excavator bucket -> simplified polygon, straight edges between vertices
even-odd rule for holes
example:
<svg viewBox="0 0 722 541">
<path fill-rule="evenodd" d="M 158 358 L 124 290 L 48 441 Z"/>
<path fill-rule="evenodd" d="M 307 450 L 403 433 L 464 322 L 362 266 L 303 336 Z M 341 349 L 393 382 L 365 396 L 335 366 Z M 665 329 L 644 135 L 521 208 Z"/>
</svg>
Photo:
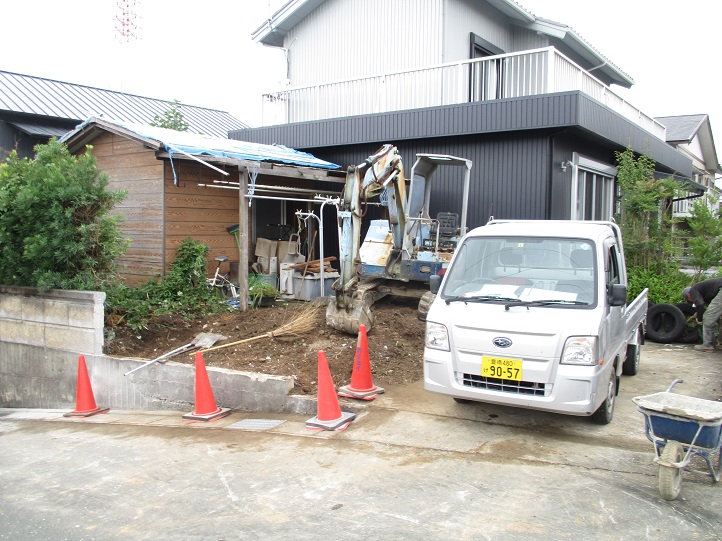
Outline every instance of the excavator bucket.
<svg viewBox="0 0 722 541">
<path fill-rule="evenodd" d="M 361 324 L 365 325 L 367 332 L 371 330 L 374 320 L 368 299 L 364 302 L 358 300 L 352 304 L 351 308 L 347 311 L 344 307 L 339 308 L 333 298 L 328 305 L 326 316 L 326 323 L 333 328 L 351 335 L 357 335 Z"/>
</svg>

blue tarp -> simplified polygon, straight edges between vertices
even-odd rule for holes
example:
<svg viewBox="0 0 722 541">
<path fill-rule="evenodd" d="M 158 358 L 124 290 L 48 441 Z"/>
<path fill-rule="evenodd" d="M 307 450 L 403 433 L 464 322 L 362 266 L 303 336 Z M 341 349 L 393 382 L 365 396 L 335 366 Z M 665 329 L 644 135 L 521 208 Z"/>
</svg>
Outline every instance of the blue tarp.
<svg viewBox="0 0 722 541">
<path fill-rule="evenodd" d="M 242 160 L 272 162 L 331 170 L 340 169 L 339 165 L 317 158 L 311 154 L 280 145 L 266 145 L 234 140 L 213 137 L 167 129 L 141 124 L 133 124 L 114 120 L 90 118 L 71 132 L 65 135 L 60 141 L 66 140 L 80 130 L 95 122 L 111 124 L 132 132 L 143 138 L 156 140 L 164 146 L 171 156 L 181 151 L 196 157 L 211 156 L 237 159 Z"/>
</svg>

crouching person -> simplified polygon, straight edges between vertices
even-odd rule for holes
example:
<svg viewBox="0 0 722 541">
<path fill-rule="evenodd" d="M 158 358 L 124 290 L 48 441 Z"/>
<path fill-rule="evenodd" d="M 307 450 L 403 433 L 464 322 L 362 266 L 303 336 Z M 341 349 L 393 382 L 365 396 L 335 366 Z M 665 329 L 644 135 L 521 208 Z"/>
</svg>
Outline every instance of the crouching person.
<svg viewBox="0 0 722 541">
<path fill-rule="evenodd" d="M 718 322 L 722 314 L 722 278 L 714 278 L 700 282 L 684 289 L 683 294 L 685 300 L 694 304 L 696 313 L 697 323 L 703 326 L 703 343 L 694 346 L 695 350 L 706 351 L 712 351 L 716 349 L 716 345 L 718 330 Z"/>
</svg>

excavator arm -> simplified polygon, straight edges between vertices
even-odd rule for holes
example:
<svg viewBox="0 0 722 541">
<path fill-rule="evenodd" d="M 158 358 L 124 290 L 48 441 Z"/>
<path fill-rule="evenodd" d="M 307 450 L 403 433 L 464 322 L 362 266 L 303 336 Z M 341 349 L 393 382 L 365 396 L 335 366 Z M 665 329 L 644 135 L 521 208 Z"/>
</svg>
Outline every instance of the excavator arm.
<svg viewBox="0 0 722 541">
<path fill-rule="evenodd" d="M 335 298 L 330 302 L 327 314 L 327 322 L 335 328 L 351 333 L 358 332 L 358 325 L 365 324 L 370 330 L 373 320 L 369 306 L 376 300 L 373 287 L 360 287 L 361 271 L 361 263 L 359 255 L 362 219 L 366 211 L 368 202 L 377 197 L 385 190 L 388 196 L 389 223 L 392 230 L 394 251 L 399 252 L 403 245 L 406 226 L 405 208 L 407 203 L 403 164 L 395 146 L 386 144 L 362 163 L 348 168 L 343 196 L 339 206 L 338 216 L 340 235 L 340 277 L 332 286 L 335 292 Z"/>
</svg>

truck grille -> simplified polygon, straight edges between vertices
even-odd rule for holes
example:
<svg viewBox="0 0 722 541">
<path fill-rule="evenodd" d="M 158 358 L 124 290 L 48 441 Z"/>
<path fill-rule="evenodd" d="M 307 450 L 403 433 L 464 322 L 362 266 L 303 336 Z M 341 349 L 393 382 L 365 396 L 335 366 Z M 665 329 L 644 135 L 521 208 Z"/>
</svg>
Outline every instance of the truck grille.
<svg viewBox="0 0 722 541">
<path fill-rule="evenodd" d="M 462 385 L 466 386 L 510 393 L 539 396 L 550 396 L 552 385 L 537 382 L 519 381 L 486 377 L 478 375 L 463 373 Z"/>
</svg>

